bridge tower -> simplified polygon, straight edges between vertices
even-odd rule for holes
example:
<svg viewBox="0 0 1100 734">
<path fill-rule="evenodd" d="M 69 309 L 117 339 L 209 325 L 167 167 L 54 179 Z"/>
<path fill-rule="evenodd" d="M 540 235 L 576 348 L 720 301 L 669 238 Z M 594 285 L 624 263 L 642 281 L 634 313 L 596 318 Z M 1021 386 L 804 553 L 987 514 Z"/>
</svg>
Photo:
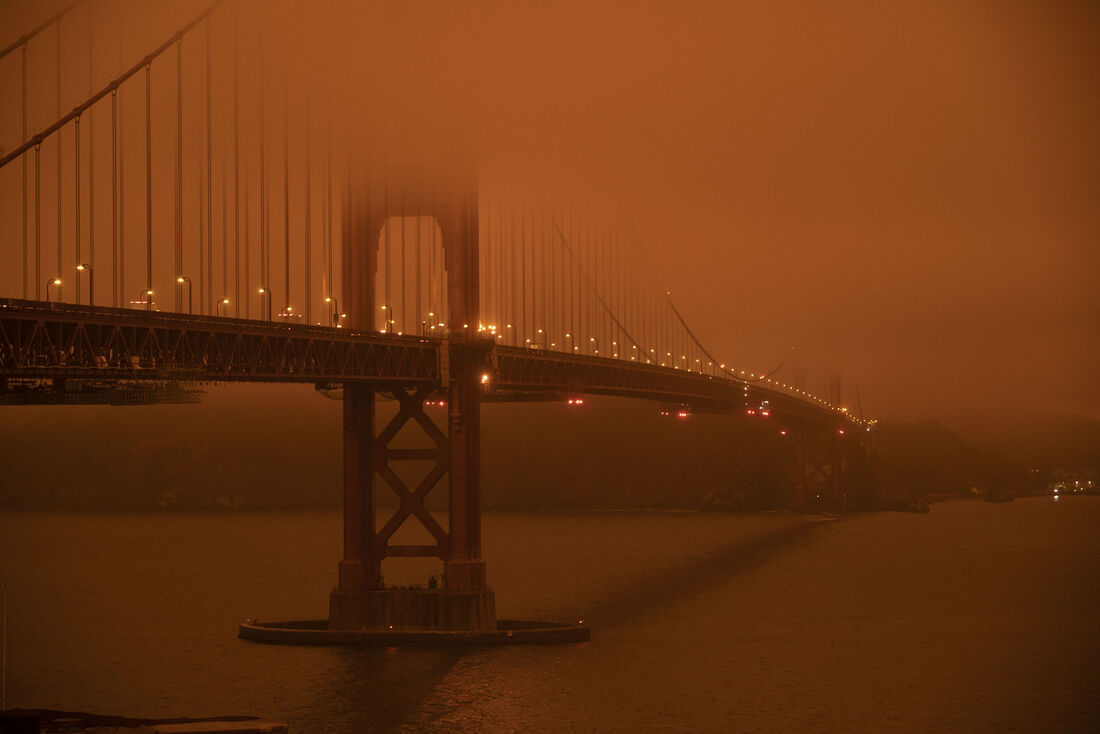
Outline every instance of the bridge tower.
<svg viewBox="0 0 1100 734">
<path fill-rule="evenodd" d="M 442 186 L 437 179 L 426 186 L 414 176 L 401 176 L 401 187 L 352 171 L 344 208 L 343 285 L 348 327 L 358 330 L 373 330 L 377 309 L 374 290 L 380 235 L 388 217 L 432 217 L 441 231 L 447 287 L 447 365 L 440 364 L 440 387 L 447 390 L 448 423 L 445 430 L 438 428 L 422 406 L 433 389 L 356 382 L 344 384 L 343 410 L 344 494 L 344 546 L 337 586 L 330 596 L 329 630 L 389 629 L 496 630 L 494 593 L 489 586 L 481 546 L 480 466 L 481 434 L 480 406 L 483 383 L 492 376 L 488 365 L 494 342 L 479 335 L 479 243 L 478 194 L 475 176 L 454 176 Z M 443 560 L 443 580 L 441 588 L 386 588 L 382 575 L 382 561 L 388 557 L 437 557 Z M 425 497 L 446 474 L 449 481 L 449 526 L 445 531 L 426 510 Z M 402 522 L 416 518 L 433 537 L 434 545 L 393 545 L 389 541 Z M 389 443 L 409 420 L 419 425 L 435 445 L 427 449 L 393 449 Z M 435 462 L 433 468 L 417 486 L 409 488 L 389 464 L 403 460 Z M 391 394 L 399 403 L 398 413 L 380 432 L 375 430 L 376 395 Z M 376 493 L 387 485 L 398 496 L 399 507 L 385 523 L 376 516 Z M 379 186 L 387 187 L 383 198 Z"/>
</svg>

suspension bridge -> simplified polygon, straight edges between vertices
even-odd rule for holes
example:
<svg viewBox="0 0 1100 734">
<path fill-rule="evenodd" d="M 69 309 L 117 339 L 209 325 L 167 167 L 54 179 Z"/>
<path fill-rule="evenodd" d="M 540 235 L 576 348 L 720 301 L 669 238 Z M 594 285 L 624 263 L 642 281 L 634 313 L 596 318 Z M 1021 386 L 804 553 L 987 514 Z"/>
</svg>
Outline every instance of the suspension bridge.
<svg viewBox="0 0 1100 734">
<path fill-rule="evenodd" d="M 309 79 L 291 74 L 291 61 L 270 50 L 259 8 L 246 0 L 214 2 L 134 59 L 124 59 L 119 9 L 87 0 L 69 4 L 3 49 L 0 64 L 21 85 L 4 93 L 19 129 L 0 155 L 4 235 L 0 274 L 0 404 L 51 404 L 192 402 L 201 384 L 240 381 L 308 383 L 341 393 L 344 431 L 344 555 L 330 603 L 329 628 L 493 630 L 498 622 L 480 545 L 480 403 L 487 401 L 565 401 L 579 406 L 588 394 L 652 400 L 672 422 L 708 411 L 770 421 L 794 446 L 796 506 L 813 496 L 842 501 L 846 457 L 862 448 L 873 423 L 783 379 L 718 359 L 697 339 L 660 280 L 628 220 L 608 204 L 565 187 L 524 190 L 504 177 L 489 176 L 471 159 L 439 164 L 427 153 L 388 143 L 384 136 L 363 142 Z M 403 556 L 441 559 L 443 586 L 428 595 L 386 587 L 381 564 Z M 425 498 L 447 478 L 447 528 L 426 509 Z M 406 520 L 420 522 L 432 542 L 400 545 L 393 536 Z M 418 425 L 428 440 L 423 448 L 397 448 L 392 441 L 406 425 Z M 375 420 L 378 398 L 396 400 L 398 411 L 380 428 Z M 405 461 L 427 468 L 419 482 L 407 482 L 395 467 Z M 399 506 L 388 518 L 379 514 L 379 496 L 388 486 Z M 446 425 L 438 425 L 425 406 L 446 406 Z M 105 47 L 116 53 L 116 69 L 97 61 Z"/>
</svg>

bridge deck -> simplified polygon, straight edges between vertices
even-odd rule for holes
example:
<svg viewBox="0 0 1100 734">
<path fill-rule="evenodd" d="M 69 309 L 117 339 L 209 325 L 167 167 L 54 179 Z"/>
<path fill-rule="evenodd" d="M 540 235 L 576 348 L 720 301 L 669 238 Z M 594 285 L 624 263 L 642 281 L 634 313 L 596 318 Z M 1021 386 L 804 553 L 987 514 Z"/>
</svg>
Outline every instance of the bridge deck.
<svg viewBox="0 0 1100 734">
<path fill-rule="evenodd" d="M 338 383 L 369 382 L 384 390 L 387 385 L 442 386 L 443 340 L 336 328 L 142 310 L 84 306 L 0 298 L 0 380 L 158 380 Z M 835 409 L 784 391 L 754 383 L 622 360 L 497 345 L 491 354 L 495 398 L 596 394 L 647 399 L 705 412 L 736 412 L 766 404 L 777 417 L 829 424 L 854 420 Z"/>
</svg>

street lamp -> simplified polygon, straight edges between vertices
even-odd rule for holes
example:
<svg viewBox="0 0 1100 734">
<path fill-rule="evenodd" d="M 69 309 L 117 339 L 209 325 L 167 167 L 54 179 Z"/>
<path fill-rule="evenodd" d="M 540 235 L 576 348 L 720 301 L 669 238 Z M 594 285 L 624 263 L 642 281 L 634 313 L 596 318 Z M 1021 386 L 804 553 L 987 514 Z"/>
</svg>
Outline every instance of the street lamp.
<svg viewBox="0 0 1100 734">
<path fill-rule="evenodd" d="M 216 315 L 221 316 L 221 305 L 227 305 L 231 302 L 227 297 L 223 297 L 216 305 Z"/>
<path fill-rule="evenodd" d="M 594 344 L 594 354 L 597 355 L 599 354 L 599 341 L 597 337 L 590 337 L 590 342 Z"/>
<path fill-rule="evenodd" d="M 57 301 L 60 302 L 61 298 L 61 289 L 62 283 L 61 278 L 54 278 L 46 281 L 46 290 L 45 288 L 47 305 L 51 305 L 50 298 L 50 293 L 49 289 L 51 284 L 57 286 Z"/>
<path fill-rule="evenodd" d="M 333 296 L 326 296 L 323 302 L 332 304 L 332 322 L 333 326 L 339 326 L 339 311 L 337 299 Z"/>
<path fill-rule="evenodd" d="M 266 312 L 267 320 L 271 322 L 271 310 L 272 294 L 270 289 L 265 286 L 258 288 L 258 294 L 260 294 L 262 300 L 266 298 Z"/>
<path fill-rule="evenodd" d="M 151 310 L 154 292 L 151 288 L 147 288 L 139 292 L 138 301 L 145 303 L 147 310 Z"/>
<path fill-rule="evenodd" d="M 94 305 L 94 275 L 92 267 L 84 262 L 76 266 L 76 271 L 87 271 L 89 278 L 89 306 Z"/>
<path fill-rule="evenodd" d="M 387 334 L 391 333 L 391 325 L 393 321 L 390 317 L 392 310 L 388 304 L 382 304 L 380 310 L 384 311 L 384 327 L 381 331 Z"/>
<path fill-rule="evenodd" d="M 188 291 L 188 314 L 190 315 L 193 313 L 192 308 L 192 280 L 187 276 L 181 275 L 176 278 L 177 283 L 181 286 L 186 283 Z"/>
</svg>

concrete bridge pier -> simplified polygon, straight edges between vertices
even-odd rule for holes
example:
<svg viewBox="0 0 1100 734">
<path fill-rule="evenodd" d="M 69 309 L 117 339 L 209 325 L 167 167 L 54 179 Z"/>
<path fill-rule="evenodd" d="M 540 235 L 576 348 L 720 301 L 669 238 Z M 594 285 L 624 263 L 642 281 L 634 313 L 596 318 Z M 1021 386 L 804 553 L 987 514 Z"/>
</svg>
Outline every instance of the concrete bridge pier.
<svg viewBox="0 0 1100 734">
<path fill-rule="evenodd" d="M 820 510 L 841 511 L 845 510 L 847 495 L 845 453 L 843 443 L 846 437 L 844 428 L 836 426 L 804 427 L 792 429 L 794 444 L 794 494 L 791 507 L 796 511 L 809 511 Z"/>
</svg>

